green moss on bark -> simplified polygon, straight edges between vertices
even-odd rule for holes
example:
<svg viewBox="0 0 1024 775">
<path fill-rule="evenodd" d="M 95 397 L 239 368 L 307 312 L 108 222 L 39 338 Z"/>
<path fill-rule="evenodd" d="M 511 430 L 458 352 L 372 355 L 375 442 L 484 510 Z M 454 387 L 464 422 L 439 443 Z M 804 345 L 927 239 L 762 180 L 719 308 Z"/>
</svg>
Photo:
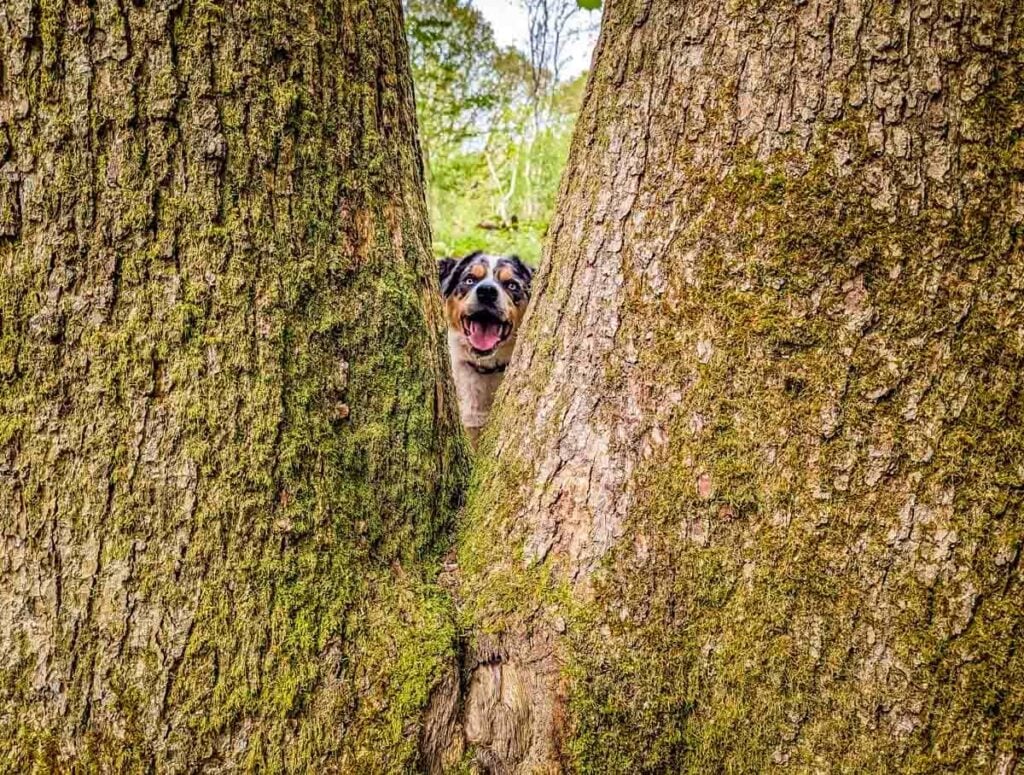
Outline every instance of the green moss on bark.
<svg viewBox="0 0 1024 775">
<path fill-rule="evenodd" d="M 508 660 L 535 677 L 554 664 L 563 678 L 536 692 L 566 711 L 533 737 L 556 740 L 566 769 L 583 772 L 945 772 L 1014 769 L 1022 750 L 1021 574 L 1024 417 L 1021 413 L 1022 131 L 1022 15 L 993 2 L 968 3 L 961 23 L 913 5 L 856 11 L 809 2 L 798 6 L 622 3 L 609 9 L 535 302 L 489 443 L 499 458 L 484 467 L 469 499 L 464 546 L 494 553 L 466 573 L 477 623 L 516 641 L 558 622 L 544 652 L 510 649 Z M 595 548 L 602 561 L 588 566 L 585 550 Z"/>
<path fill-rule="evenodd" d="M 5 541 L 0 569 L 0 771 L 133 771 L 214 767 L 253 771 L 395 772 L 415 766 L 418 716 L 454 642 L 454 611 L 434 580 L 469 467 L 448 382 L 414 130 L 414 116 L 399 4 L 354 0 L 327 5 L 256 3 L 80 6 L 48 1 L 5 16 L 2 70 L 28 109 L 10 124 L 9 175 L 24 202 L 16 233 L 0 237 L 0 533 Z"/>
<path fill-rule="evenodd" d="M 644 289 L 635 285 L 633 318 L 656 324 L 653 348 L 645 354 L 662 383 L 688 385 L 684 407 L 666 433 L 673 443 L 640 469 L 628 531 L 596 578 L 596 602 L 570 633 L 570 704 L 575 726 L 567 747 L 575 767 L 584 772 L 761 771 L 774 766 L 927 772 L 1010 757 L 1024 734 L 1017 711 L 1024 664 L 1014 653 L 1023 620 L 1009 601 L 1020 593 L 1021 499 L 1016 486 L 1024 443 L 1017 364 L 1024 353 L 1004 317 L 1007 294 L 1019 272 L 1020 242 L 987 226 L 1004 206 L 1015 173 L 997 153 L 984 159 L 987 190 L 961 215 L 893 216 L 874 207 L 855 170 L 848 178 L 837 177 L 826 154 L 803 173 L 785 173 L 786 159 L 767 166 L 737 161 L 734 173 L 707 195 L 731 220 L 700 219 L 691 232 L 701 255 L 698 279 L 672 311 L 647 309 Z M 839 126 L 823 147 L 862 140 Z M 994 134 L 987 142 L 1006 148 L 1013 136 Z M 714 353 L 702 359 L 699 340 L 709 341 Z M 938 280 L 939 292 L 921 292 Z"/>
</svg>

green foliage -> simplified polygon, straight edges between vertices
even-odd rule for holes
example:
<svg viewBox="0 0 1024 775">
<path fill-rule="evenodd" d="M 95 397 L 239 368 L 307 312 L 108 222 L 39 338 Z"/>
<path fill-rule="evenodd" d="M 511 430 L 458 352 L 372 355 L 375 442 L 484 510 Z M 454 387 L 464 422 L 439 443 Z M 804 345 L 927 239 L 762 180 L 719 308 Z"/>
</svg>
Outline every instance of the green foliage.
<svg viewBox="0 0 1024 775">
<path fill-rule="evenodd" d="M 420 130 L 428 151 L 433 151 L 435 145 L 447 143 L 457 145 L 478 136 L 478 126 L 499 102 L 500 77 L 493 64 L 497 50 L 492 30 L 478 11 L 460 0 L 414 0 L 409 4 L 406 26 L 411 58 L 414 68 Z"/>
<path fill-rule="evenodd" d="M 465 0 L 413 0 L 407 7 L 407 27 L 417 98 L 417 107 L 435 249 L 437 255 L 458 255 L 477 249 L 518 254 L 531 264 L 537 264 L 568 152 L 575 118 L 582 100 L 584 76 L 566 83 L 553 83 L 549 73 L 534 73 L 526 56 L 514 49 L 498 47 L 487 21 Z"/>
</svg>

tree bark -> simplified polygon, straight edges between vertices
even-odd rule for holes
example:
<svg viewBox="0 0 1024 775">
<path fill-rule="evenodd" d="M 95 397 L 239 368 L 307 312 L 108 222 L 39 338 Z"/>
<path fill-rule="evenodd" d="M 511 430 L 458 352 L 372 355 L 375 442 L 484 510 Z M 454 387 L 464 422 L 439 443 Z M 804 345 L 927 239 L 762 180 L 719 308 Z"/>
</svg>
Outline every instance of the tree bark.
<svg viewBox="0 0 1024 775">
<path fill-rule="evenodd" d="M 1024 5 L 993 0 L 862 3 L 857 0 L 745 3 L 610 0 L 548 247 L 515 362 L 498 397 L 461 538 L 460 563 L 466 621 L 478 634 L 468 647 L 467 739 L 494 772 L 765 772 L 1015 772 L 1024 750 L 1024 615 L 1021 555 L 1024 538 L 1024 236 Z"/>
<path fill-rule="evenodd" d="M 449 381 L 427 224 L 400 0 L 253 2 L 12 0 L 0 8 L 0 743 L 1 771 L 305 771 L 392 772 L 412 767 L 416 753 L 415 721 L 454 639 L 450 610 L 430 578 L 460 492 L 466 458 Z"/>
</svg>

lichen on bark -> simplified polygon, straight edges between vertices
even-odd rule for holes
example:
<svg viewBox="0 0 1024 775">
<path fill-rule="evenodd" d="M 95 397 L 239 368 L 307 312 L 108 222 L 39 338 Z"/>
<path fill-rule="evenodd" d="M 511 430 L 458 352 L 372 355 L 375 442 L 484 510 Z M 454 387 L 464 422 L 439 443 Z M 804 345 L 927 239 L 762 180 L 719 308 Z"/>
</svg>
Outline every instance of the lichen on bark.
<svg viewBox="0 0 1024 775">
<path fill-rule="evenodd" d="M 0 619 L 0 770 L 214 770 L 391 772 L 415 766 L 417 719 L 451 651 L 454 633 L 450 602 L 432 581 L 462 487 L 467 460 L 446 375 L 401 14 L 398 1 L 90 3 L 20 0 L 0 8 Z"/>
</svg>

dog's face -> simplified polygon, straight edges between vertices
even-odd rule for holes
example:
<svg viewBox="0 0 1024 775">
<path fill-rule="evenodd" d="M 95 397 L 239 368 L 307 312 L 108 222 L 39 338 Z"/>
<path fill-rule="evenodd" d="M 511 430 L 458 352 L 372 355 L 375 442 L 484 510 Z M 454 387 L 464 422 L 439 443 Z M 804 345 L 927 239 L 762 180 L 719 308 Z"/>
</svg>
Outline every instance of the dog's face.
<svg viewBox="0 0 1024 775">
<path fill-rule="evenodd" d="M 439 263 L 440 285 L 444 298 L 450 338 L 471 362 L 481 364 L 506 363 L 511 356 L 516 335 L 528 304 L 532 271 L 516 256 L 496 256 L 478 252 L 460 259 L 444 258 Z"/>
</svg>

